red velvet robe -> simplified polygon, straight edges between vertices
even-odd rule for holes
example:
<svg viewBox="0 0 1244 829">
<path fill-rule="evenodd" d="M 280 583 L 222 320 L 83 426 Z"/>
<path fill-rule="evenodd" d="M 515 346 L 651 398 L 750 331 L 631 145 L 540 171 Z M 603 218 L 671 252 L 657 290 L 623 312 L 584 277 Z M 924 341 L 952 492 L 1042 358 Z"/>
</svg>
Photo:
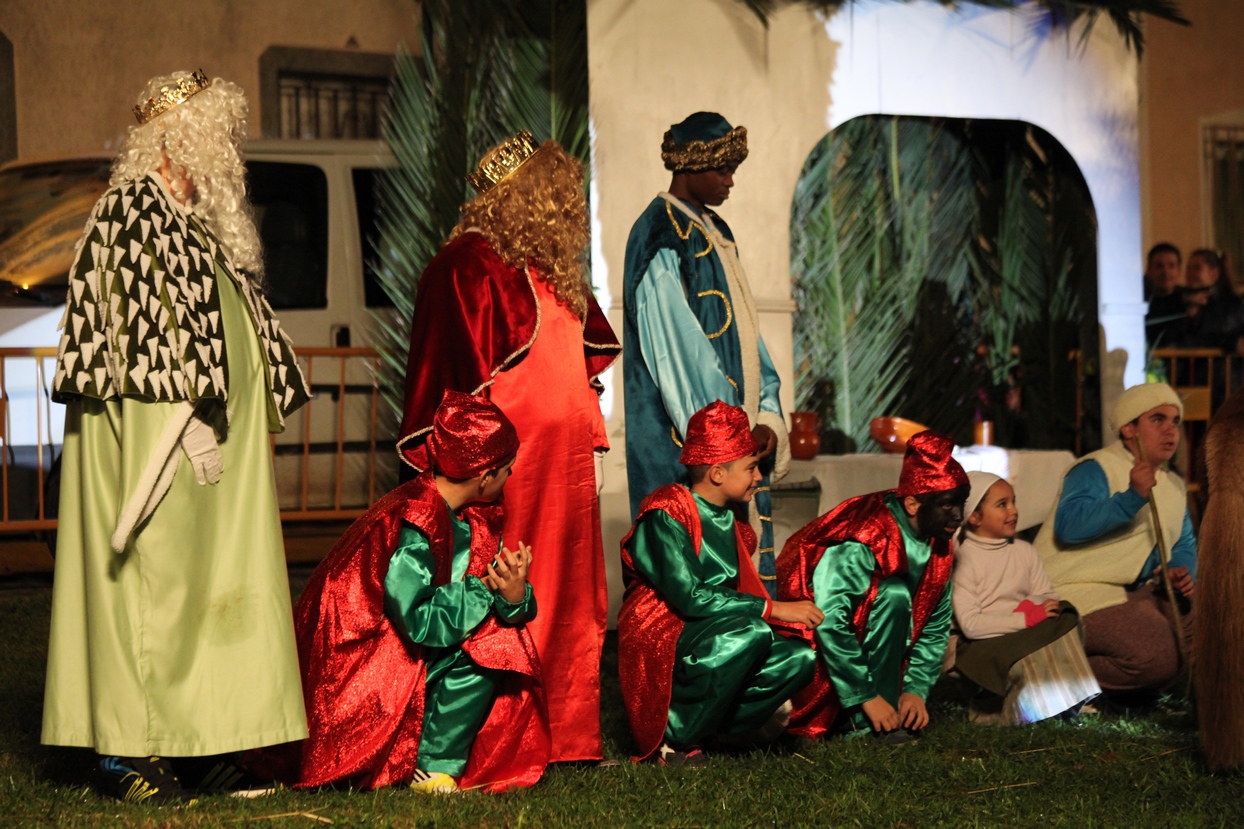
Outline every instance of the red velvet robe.
<svg viewBox="0 0 1244 829">
<path fill-rule="evenodd" d="M 493 377 L 519 363 L 534 344 L 540 325 L 540 308 L 534 281 L 528 274 L 505 263 L 480 233 L 466 232 L 444 246 L 426 268 L 418 286 L 407 367 L 405 397 L 399 445 L 400 455 L 420 472 L 428 466 L 424 441 L 444 391 L 448 389 L 486 396 Z M 598 303 L 589 292 L 587 317 L 583 322 L 582 348 L 587 370 L 585 381 L 594 382 L 617 358 L 622 348 Z"/>
<path fill-rule="evenodd" d="M 486 395 L 513 421 L 521 441 L 517 460 L 506 488 L 505 544 L 513 549 L 520 540 L 533 548 L 533 561 L 529 576 L 541 612 L 529 625 L 543 666 L 553 740 L 552 761 L 593 760 L 603 756 L 599 724 L 599 665 L 609 609 L 592 452 L 609 446 L 594 386 L 596 376 L 612 363 L 620 348 L 601 310 L 589 295 L 586 321 L 559 303 L 533 267 L 526 272 L 507 266 L 480 233 L 468 232 L 446 245 L 428 266 L 421 280 L 415 307 L 401 443 L 402 457 L 418 469 L 426 467 L 425 436 L 445 388 Z"/>
<path fill-rule="evenodd" d="M 868 619 L 880 580 L 907 573 L 908 563 L 901 531 L 885 503 L 886 492 L 877 492 L 850 499 L 803 528 L 787 541 L 777 561 L 777 588 L 780 601 L 814 600 L 812 582 L 814 570 L 828 546 L 849 541 L 862 543 L 871 549 L 876 559 L 870 589 L 854 614 L 850 629 L 862 643 L 867 629 Z M 820 737 L 830 729 L 840 710 L 839 701 L 822 660 L 818 659 L 816 673 L 812 683 L 792 699 L 793 710 L 788 731 L 806 737 Z M 953 559 L 951 542 L 934 539 L 932 543 L 931 557 L 912 598 L 912 643 L 916 641 L 941 598 L 951 575 Z M 815 646 L 814 631 L 799 628 L 800 634 Z"/>
<path fill-rule="evenodd" d="M 409 781 L 415 769 L 423 720 L 426 671 L 422 647 L 403 638 L 384 611 L 384 579 L 404 521 L 426 533 L 436 562 L 436 585 L 445 584 L 451 571 L 453 531 L 448 509 L 429 471 L 389 493 L 351 526 L 313 573 L 295 609 L 295 626 L 310 736 L 303 743 L 297 786 L 312 787 L 346 780 L 368 789 Z M 461 646 L 480 666 L 509 671 L 484 724 L 475 739 L 460 785 L 497 791 L 536 783 L 548 761 L 550 744 L 539 660 L 526 628 L 501 625 L 492 614 Z M 463 510 L 472 530 L 472 549 L 467 574 L 481 576 L 497 551 L 502 508 L 482 505 Z"/>
<path fill-rule="evenodd" d="M 634 525 L 620 543 L 626 593 L 618 617 L 619 651 L 619 671 L 624 702 L 639 752 L 633 759 L 640 762 L 655 753 L 662 743 L 668 720 L 677 642 L 684 628 L 684 621 L 635 569 L 627 544 L 642 517 L 651 511 L 663 511 L 687 529 L 698 557 L 702 540 L 701 518 L 692 493 L 682 485 L 665 485 L 644 498 Z M 736 521 L 735 530 L 739 564 L 739 584 L 731 586 L 740 591 L 769 600 L 752 560 L 757 543 L 756 533 L 748 524 Z"/>
</svg>

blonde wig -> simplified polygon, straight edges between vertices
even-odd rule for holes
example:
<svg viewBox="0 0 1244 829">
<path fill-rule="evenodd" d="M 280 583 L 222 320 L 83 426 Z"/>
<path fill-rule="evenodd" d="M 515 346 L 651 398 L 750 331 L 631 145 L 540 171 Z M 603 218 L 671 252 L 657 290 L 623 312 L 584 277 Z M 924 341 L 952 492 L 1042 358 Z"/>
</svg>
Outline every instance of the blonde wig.
<svg viewBox="0 0 1244 829">
<path fill-rule="evenodd" d="M 549 140 L 512 174 L 462 207 L 460 220 L 450 235 L 450 240 L 470 229 L 480 230 L 508 266 L 523 269 L 529 261 L 539 277 L 551 286 L 559 302 L 581 318 L 585 318 L 590 287 L 585 280 L 585 258 L 589 235 L 588 209 L 583 190 L 583 173 L 579 161 L 567 154 L 555 141 Z"/>
<path fill-rule="evenodd" d="M 111 185 L 158 174 L 166 155 L 171 165 L 170 191 L 186 202 L 229 251 L 235 267 L 247 271 L 256 278 L 262 277 L 263 266 L 261 244 L 246 194 L 245 171 L 239 147 L 245 136 L 248 105 L 240 87 L 217 77 L 211 85 L 143 125 L 132 126 L 112 168 Z M 191 76 L 189 72 L 180 71 L 151 79 L 136 101 L 139 105 L 158 93 L 161 87 Z"/>
</svg>

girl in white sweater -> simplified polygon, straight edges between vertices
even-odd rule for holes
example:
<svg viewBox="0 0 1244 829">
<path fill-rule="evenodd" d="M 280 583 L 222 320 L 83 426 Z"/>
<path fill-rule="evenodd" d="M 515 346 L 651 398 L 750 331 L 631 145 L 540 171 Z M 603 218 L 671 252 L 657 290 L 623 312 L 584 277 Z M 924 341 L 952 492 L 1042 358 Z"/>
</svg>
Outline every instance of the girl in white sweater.
<svg viewBox="0 0 1244 829">
<path fill-rule="evenodd" d="M 1018 515 L 1013 487 L 1006 481 L 990 473 L 970 472 L 971 490 L 965 509 L 967 517 L 957 550 L 952 592 L 955 618 L 962 635 L 957 648 L 955 668 L 984 689 L 969 711 L 973 721 L 1023 725 L 1067 712 L 1076 713 L 1082 704 L 1100 693 L 1082 646 L 1075 608 L 1059 599 L 1043 569 L 1036 550 L 1029 543 L 1015 538 Z"/>
</svg>

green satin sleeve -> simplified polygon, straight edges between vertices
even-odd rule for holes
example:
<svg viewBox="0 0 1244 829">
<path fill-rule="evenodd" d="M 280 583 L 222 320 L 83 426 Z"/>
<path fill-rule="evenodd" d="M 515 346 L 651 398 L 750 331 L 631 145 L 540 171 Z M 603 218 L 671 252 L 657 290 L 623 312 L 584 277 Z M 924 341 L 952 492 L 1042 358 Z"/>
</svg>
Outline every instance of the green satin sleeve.
<svg viewBox="0 0 1244 829">
<path fill-rule="evenodd" d="M 518 603 L 512 603 L 507 600 L 498 592 L 493 595 L 493 609 L 498 617 L 504 624 L 517 625 L 529 622 L 536 617 L 537 609 L 535 598 L 531 584 L 527 582 L 525 586 L 525 595 Z"/>
<path fill-rule="evenodd" d="M 433 586 L 435 565 L 427 537 L 412 525 L 405 525 L 401 532 L 397 549 L 391 558 L 385 581 L 385 611 L 394 624 L 414 642 L 431 647 L 446 647 L 459 645 L 483 622 L 493 607 L 494 597 L 480 579 L 471 575 L 460 581 L 452 580 L 438 587 Z M 454 558 L 469 554 L 469 550 L 455 550 Z"/>
<path fill-rule="evenodd" d="M 684 527 L 664 512 L 655 511 L 647 514 L 640 521 L 628 545 L 637 571 L 646 578 L 676 612 L 685 619 L 701 619 L 722 614 L 738 614 L 762 617 L 767 605 L 766 599 L 739 592 L 731 588 L 709 584 L 705 579 L 702 564 L 692 546 L 690 537 Z"/>
<path fill-rule="evenodd" d="M 925 699 L 941 673 L 953 612 L 952 597 L 952 583 L 948 581 L 943 595 L 927 622 L 919 638 L 914 644 L 903 681 L 903 691 Z"/>
<path fill-rule="evenodd" d="M 875 556 L 866 545 L 853 541 L 829 547 L 821 557 L 813 573 L 814 600 L 826 618 L 815 630 L 818 651 L 823 659 L 843 707 L 857 705 L 878 696 L 877 686 L 869 666 L 869 662 L 861 644 L 850 627 L 853 614 L 870 589 L 872 573 L 876 566 Z"/>
</svg>

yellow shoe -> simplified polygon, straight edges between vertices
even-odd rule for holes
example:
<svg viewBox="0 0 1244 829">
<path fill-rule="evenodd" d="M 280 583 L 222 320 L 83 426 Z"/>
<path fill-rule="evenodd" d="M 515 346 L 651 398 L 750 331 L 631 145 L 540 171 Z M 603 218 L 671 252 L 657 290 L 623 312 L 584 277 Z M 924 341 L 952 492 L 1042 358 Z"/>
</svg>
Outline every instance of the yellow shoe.
<svg viewBox="0 0 1244 829">
<path fill-rule="evenodd" d="M 417 769 L 409 787 L 414 791 L 426 794 L 450 794 L 458 791 L 458 785 L 452 776 L 441 772 L 428 772 Z"/>
</svg>

